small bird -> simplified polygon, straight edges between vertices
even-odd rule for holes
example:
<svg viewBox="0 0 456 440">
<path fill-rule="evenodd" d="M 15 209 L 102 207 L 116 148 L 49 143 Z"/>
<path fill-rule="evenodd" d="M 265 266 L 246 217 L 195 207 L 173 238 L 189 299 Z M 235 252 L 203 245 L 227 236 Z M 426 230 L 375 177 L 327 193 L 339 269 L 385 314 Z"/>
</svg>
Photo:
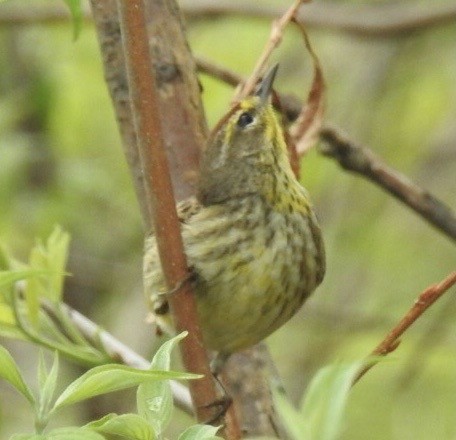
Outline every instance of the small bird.
<svg viewBox="0 0 456 440">
<path fill-rule="evenodd" d="M 290 165 L 284 134 L 270 101 L 271 90 L 278 64 L 261 81 L 255 93 L 236 104 L 213 130 L 202 158 L 197 196 L 177 204 L 185 252 L 192 274 L 199 318 L 206 347 L 218 352 L 218 358 L 224 360 L 231 354 L 260 342 L 290 319 L 300 308 L 306 299 L 322 281 L 325 271 L 325 254 L 320 228 L 307 192 L 297 180 Z M 151 235 L 146 239 L 144 265 L 145 291 L 159 327 L 169 331 L 169 311 L 166 287 L 159 259 L 155 236 Z"/>
</svg>

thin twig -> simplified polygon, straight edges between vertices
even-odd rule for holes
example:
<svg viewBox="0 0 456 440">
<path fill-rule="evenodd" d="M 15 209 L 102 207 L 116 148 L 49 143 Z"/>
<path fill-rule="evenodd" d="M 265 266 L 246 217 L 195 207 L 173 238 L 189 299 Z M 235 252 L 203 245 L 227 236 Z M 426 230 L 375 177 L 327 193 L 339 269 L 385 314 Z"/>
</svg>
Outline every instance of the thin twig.
<svg viewBox="0 0 456 440">
<path fill-rule="evenodd" d="M 387 335 L 382 341 L 372 352 L 369 357 L 374 359 L 367 361 L 365 366 L 360 371 L 354 380 L 353 384 L 359 381 L 372 367 L 378 363 L 378 358 L 387 355 L 396 349 L 400 343 L 400 338 L 411 325 L 416 322 L 421 315 L 447 291 L 456 283 L 456 271 L 451 273 L 441 282 L 430 286 L 423 291 L 410 309 L 406 314 L 399 322 Z"/>
<path fill-rule="evenodd" d="M 285 29 L 294 18 L 298 10 L 305 0 L 295 0 L 292 6 L 288 8 L 278 20 L 274 20 L 272 24 L 270 36 L 262 53 L 258 59 L 256 64 L 251 74 L 247 80 L 243 85 L 237 94 L 234 99 L 235 102 L 250 94 L 251 94 L 261 75 L 264 71 L 268 60 L 272 52 L 280 43 Z"/>
<path fill-rule="evenodd" d="M 195 60 L 198 71 L 218 79 L 227 84 L 235 87 L 239 84 L 244 81 L 243 77 L 235 72 L 228 69 L 223 66 L 214 63 L 198 56 L 195 56 Z"/>
<path fill-rule="evenodd" d="M 234 87 L 238 86 L 240 84 L 245 82 L 246 80 L 243 76 L 225 67 L 203 58 L 199 56 L 195 56 L 195 61 L 198 71 L 214 78 L 218 79 L 223 82 Z M 277 94 L 280 102 L 272 101 L 277 110 L 283 113 L 286 117 L 287 121 L 291 122 L 297 120 L 302 108 L 302 104 L 295 96 L 282 94 Z"/>
<path fill-rule="evenodd" d="M 361 175 L 367 178 L 400 200 L 441 231 L 454 240 L 456 240 L 456 215 L 451 209 L 428 192 L 417 186 L 406 177 L 388 166 L 370 150 L 355 144 L 350 140 L 340 134 L 336 129 L 326 127 L 321 132 L 321 138 L 325 143 L 320 150 L 326 156 L 336 159 L 343 168 Z"/>
<path fill-rule="evenodd" d="M 119 12 L 128 76 L 130 93 L 140 154 L 146 175 L 147 192 L 151 198 L 153 210 L 152 215 L 160 257 L 167 285 L 170 290 L 189 274 L 186 262 L 168 167 L 164 147 L 165 142 L 159 117 L 160 111 L 157 96 L 157 82 L 149 80 L 154 77 L 149 51 L 143 0 L 118 0 Z M 202 343 L 201 329 L 198 322 L 195 299 L 190 283 L 185 283 L 180 290 L 169 298 L 177 331 L 187 330 L 189 334 L 181 345 L 182 358 L 187 371 L 204 374 L 202 379 L 191 382 L 190 389 L 198 420 L 203 421 L 211 419 L 213 410 L 206 406 L 217 399 L 206 353 Z"/>
<path fill-rule="evenodd" d="M 90 341 L 95 341 L 101 344 L 106 352 L 114 360 L 138 369 L 146 369 L 150 368 L 150 362 L 138 354 L 129 347 L 121 342 L 108 332 L 101 328 L 88 318 L 66 304 L 62 304 L 62 307 L 69 316 L 74 324 L 84 336 Z M 173 396 L 176 406 L 189 414 L 193 413 L 192 402 L 188 388 L 176 381 L 170 381 Z"/>
</svg>

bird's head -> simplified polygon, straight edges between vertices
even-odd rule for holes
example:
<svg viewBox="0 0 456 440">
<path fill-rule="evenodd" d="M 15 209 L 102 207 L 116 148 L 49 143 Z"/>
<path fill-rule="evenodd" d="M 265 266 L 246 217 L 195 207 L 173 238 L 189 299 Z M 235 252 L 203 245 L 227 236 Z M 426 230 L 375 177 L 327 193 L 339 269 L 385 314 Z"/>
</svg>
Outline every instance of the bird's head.
<svg viewBox="0 0 456 440">
<path fill-rule="evenodd" d="M 290 170 L 286 145 L 282 128 L 275 114 L 270 97 L 273 83 L 279 65 L 275 65 L 265 76 L 258 86 L 254 94 L 240 101 L 221 119 L 212 132 L 203 156 L 200 179 L 199 192 L 200 201 L 205 204 L 220 203 L 231 198 L 261 192 L 264 179 L 268 180 L 267 174 Z"/>
</svg>

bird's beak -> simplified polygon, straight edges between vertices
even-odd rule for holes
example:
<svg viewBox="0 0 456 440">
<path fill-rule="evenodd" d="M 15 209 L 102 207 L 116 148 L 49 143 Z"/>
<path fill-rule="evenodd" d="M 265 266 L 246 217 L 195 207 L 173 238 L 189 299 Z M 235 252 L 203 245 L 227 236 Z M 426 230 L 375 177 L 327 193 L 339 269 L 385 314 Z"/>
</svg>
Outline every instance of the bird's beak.
<svg viewBox="0 0 456 440">
<path fill-rule="evenodd" d="M 259 97 L 261 104 L 265 104 L 268 100 L 268 98 L 272 90 L 273 83 L 279 66 L 280 65 L 276 64 L 267 72 L 258 86 L 257 91 L 256 89 L 255 95 Z"/>
</svg>

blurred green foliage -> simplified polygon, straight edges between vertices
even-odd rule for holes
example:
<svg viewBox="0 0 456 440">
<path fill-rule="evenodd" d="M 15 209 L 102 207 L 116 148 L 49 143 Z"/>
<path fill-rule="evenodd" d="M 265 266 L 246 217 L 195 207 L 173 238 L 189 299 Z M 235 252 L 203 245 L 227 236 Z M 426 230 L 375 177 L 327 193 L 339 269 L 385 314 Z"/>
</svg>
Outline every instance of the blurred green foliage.
<svg viewBox="0 0 456 440">
<path fill-rule="evenodd" d="M 104 81 L 96 35 L 91 24 L 85 24 L 77 41 L 73 42 L 71 22 L 17 26 L 0 26 L 0 242 L 13 254 L 24 261 L 37 236 L 46 238 L 57 223 L 72 235 L 68 270 L 73 274 L 65 282 L 65 299 L 143 354 L 152 351 L 141 289 L 142 225 Z M 372 184 L 341 170 L 336 164 L 313 151 L 302 161 L 303 183 L 310 191 L 322 222 L 328 256 L 327 279 L 297 317 L 269 338 L 270 349 L 293 400 L 298 401 L 318 368 L 338 360 L 350 361 L 368 354 L 411 305 L 421 290 L 442 278 L 456 266 L 455 245 L 404 206 Z M 456 209 L 456 27 L 454 23 L 403 37 L 371 39 L 320 29 L 309 29 L 309 34 L 324 69 L 328 88 L 327 120 L 342 127 L 355 140 L 370 147 L 388 163 Z M 424 315 L 406 335 L 391 361 L 378 365 L 352 390 L 342 439 L 409 439 L 420 440 L 455 438 L 456 388 L 456 302 L 453 289 Z M 192 51 L 245 75 L 250 71 L 269 33 L 269 23 L 263 20 L 230 17 L 192 19 L 186 24 Z M 277 89 L 305 98 L 311 75 L 311 63 L 298 32 L 291 28 L 273 60 L 281 61 Z M 212 126 L 226 110 L 233 90 L 202 74 L 203 97 L 207 119 Z M 10 389 L 0 383 L 0 438 L 30 424 L 18 410 L 22 404 Z M 35 350 L 22 344 L 10 347 L 19 363 L 31 367 L 37 360 Z M 74 424 L 87 422 L 97 410 L 94 405 L 62 415 Z M 127 399 L 100 401 L 112 411 L 121 412 Z"/>
</svg>

